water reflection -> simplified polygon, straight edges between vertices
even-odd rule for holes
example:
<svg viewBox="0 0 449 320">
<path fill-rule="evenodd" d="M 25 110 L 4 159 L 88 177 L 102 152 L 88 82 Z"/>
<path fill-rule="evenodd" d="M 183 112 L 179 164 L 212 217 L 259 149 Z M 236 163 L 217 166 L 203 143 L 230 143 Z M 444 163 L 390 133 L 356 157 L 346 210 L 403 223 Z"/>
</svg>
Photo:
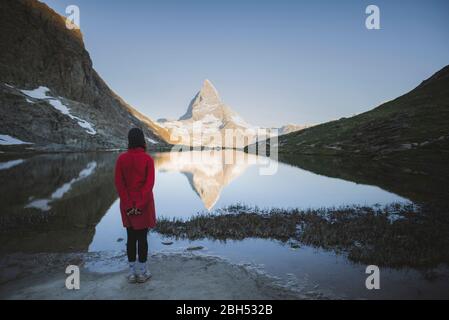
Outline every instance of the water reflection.
<svg viewBox="0 0 449 320">
<path fill-rule="evenodd" d="M 249 166 L 259 163 L 256 156 L 232 150 L 228 150 L 220 151 L 215 150 L 208 152 L 197 151 L 189 152 L 167 153 L 159 153 L 154 155 L 155 165 L 156 169 L 161 172 L 180 173 L 186 176 L 191 187 L 200 198 L 204 204 L 205 208 L 211 210 L 217 202 L 224 188 L 237 178 L 243 174 Z"/>
<path fill-rule="evenodd" d="M 304 158 L 289 165 L 279 163 L 277 174 L 270 176 L 260 176 L 259 166 L 268 166 L 266 162 L 258 162 L 254 155 L 228 150 L 220 152 L 159 153 L 154 155 L 157 172 L 155 194 L 158 215 L 188 218 L 199 211 L 219 208 L 240 202 L 250 206 L 286 208 L 290 207 L 313 208 L 355 204 L 362 205 L 387 204 L 393 202 L 406 202 L 406 198 L 384 190 L 391 190 L 412 199 L 425 187 L 427 197 L 434 193 L 443 197 L 447 189 L 441 188 L 442 182 L 437 184 L 439 191 L 430 187 L 430 183 L 416 187 L 409 173 L 380 166 L 381 170 L 328 157 Z M 66 252 L 124 250 L 125 231 L 121 225 L 117 196 L 113 183 L 114 166 L 118 153 L 103 153 L 66 154 L 0 159 L 0 254 L 20 252 Z M 316 283 L 333 286 L 341 292 L 362 296 L 368 294 L 363 286 L 351 293 L 353 280 L 365 277 L 363 266 L 349 263 L 345 256 L 337 256 L 328 249 L 340 250 L 342 244 L 337 241 L 326 243 L 326 249 L 318 249 L 323 239 L 335 239 L 352 243 L 356 240 L 373 246 L 373 252 L 385 260 L 387 266 L 392 264 L 389 252 L 404 259 L 405 264 L 413 260 L 417 250 L 430 253 L 435 260 L 447 264 L 447 256 L 442 254 L 449 245 L 442 241 L 438 245 L 426 234 L 431 233 L 446 238 L 446 218 L 436 215 L 429 215 L 427 224 L 417 220 L 374 221 L 364 217 L 349 226 L 332 224 L 325 221 L 317 225 L 310 242 L 313 246 L 303 246 L 296 250 L 283 243 L 267 239 L 250 239 L 222 242 L 203 239 L 192 242 L 186 239 L 172 239 L 174 243 L 170 248 L 181 251 L 189 244 L 206 246 L 205 252 L 226 257 L 235 262 L 253 262 L 265 264 L 267 271 L 280 275 L 292 272 L 299 278 L 309 276 Z M 420 275 L 401 273 L 397 271 L 383 271 L 385 276 L 391 278 L 391 289 L 382 292 L 394 298 L 404 296 L 403 288 L 410 288 L 409 283 L 415 283 L 418 292 L 424 290 L 427 297 L 447 297 L 441 292 L 449 282 L 445 268 L 440 277 L 447 277 L 431 283 Z M 384 249 L 389 247 L 377 245 L 376 239 L 384 239 L 385 231 L 371 232 L 374 225 L 382 225 L 395 240 L 396 251 Z M 150 233 L 150 251 L 169 249 L 161 244 L 162 236 L 156 233 Z M 355 237 L 347 232 L 352 228 L 357 232 Z M 227 162 L 230 155 L 237 161 Z M 399 187 L 401 181 L 408 181 Z"/>
<path fill-rule="evenodd" d="M 303 169 L 280 163 L 276 163 L 277 171 L 275 175 L 260 175 L 260 167 L 274 167 L 269 163 L 276 161 L 233 150 L 227 150 L 218 152 L 203 152 L 163 153 L 154 155 L 157 172 L 155 192 L 158 214 L 173 217 L 183 217 L 187 218 L 196 213 L 205 209 L 209 210 L 239 203 L 243 203 L 251 206 L 284 208 L 288 207 L 311 208 L 358 204 L 364 205 L 385 204 L 393 202 L 406 202 L 407 199 L 385 191 L 375 186 L 363 185 L 340 179 L 318 175 Z M 189 184 L 184 183 L 186 177 Z"/>
<path fill-rule="evenodd" d="M 97 161 L 89 162 L 86 167 L 79 173 L 78 177 L 72 179 L 68 182 L 65 183 L 54 191 L 49 198 L 43 199 L 35 199 L 32 197 L 30 198 L 31 202 L 24 207 L 26 208 L 34 208 L 39 209 L 43 211 L 47 211 L 51 210 L 50 203 L 58 200 L 63 198 L 64 195 L 70 191 L 73 185 L 81 180 L 86 178 L 92 174 L 97 166 Z"/>
<path fill-rule="evenodd" d="M 311 156 L 313 155 L 296 156 L 288 154 L 280 154 L 279 156 L 281 161 L 305 170 L 329 177 L 333 177 L 362 184 L 375 185 L 383 189 L 394 193 L 411 200 L 415 203 L 429 203 L 446 206 L 449 204 L 449 167 L 446 162 L 442 161 L 415 159 L 408 161 L 404 161 L 400 159 L 379 160 L 353 157 Z"/>
<path fill-rule="evenodd" d="M 44 252 L 67 251 L 85 251 L 92 240 L 95 232 L 95 227 L 117 197 L 113 185 L 113 171 L 116 155 L 107 153 L 93 154 L 78 154 L 41 155 L 22 160 L 19 164 L 0 171 L 0 204 L 2 209 L 0 213 L 0 240 L 2 244 L 0 252 Z M 7 163 L 14 160 L 0 162 Z"/>
<path fill-rule="evenodd" d="M 118 210 L 109 209 L 117 198 L 113 183 L 114 164 L 118 153 L 100 153 L 41 155 L 20 159 L 8 159 L 0 161 L 0 176 L 2 183 L 0 187 L 0 239 L 3 243 L 0 252 L 86 251 L 93 238 L 96 225 L 105 214 L 118 215 Z M 323 207 L 347 204 L 384 204 L 405 199 L 374 186 L 359 185 L 343 180 L 324 177 L 292 166 L 279 164 L 278 171 L 274 176 L 260 176 L 259 167 L 267 165 L 266 161 L 259 161 L 256 156 L 237 151 L 228 150 L 217 152 L 158 153 L 154 155 L 157 172 L 155 194 L 158 215 L 187 218 L 204 209 L 219 208 L 237 203 L 267 207 Z M 112 232 L 110 227 L 101 232 Z M 122 228 L 121 224 L 117 224 L 116 228 Z"/>
<path fill-rule="evenodd" d="M 0 164 L 0 170 L 6 170 L 18 165 L 24 162 L 24 160 L 22 159 L 16 159 L 18 160 L 13 160 L 2 162 Z"/>
</svg>

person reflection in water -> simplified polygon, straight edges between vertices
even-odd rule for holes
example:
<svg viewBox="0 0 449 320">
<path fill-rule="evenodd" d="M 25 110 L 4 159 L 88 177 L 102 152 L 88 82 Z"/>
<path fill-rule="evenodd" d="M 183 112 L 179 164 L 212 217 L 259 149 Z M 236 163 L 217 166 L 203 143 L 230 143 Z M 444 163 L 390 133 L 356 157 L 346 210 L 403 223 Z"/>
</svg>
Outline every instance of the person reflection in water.
<svg viewBox="0 0 449 320">
<path fill-rule="evenodd" d="M 132 128 L 128 134 L 128 151 L 120 154 L 117 160 L 115 168 L 115 185 L 119 195 L 120 201 L 120 208 L 123 226 L 127 229 L 127 253 L 129 264 L 129 269 L 128 280 L 131 284 L 137 282 L 142 283 L 148 280 L 152 276 L 147 267 L 148 245 L 147 238 L 148 230 L 156 226 L 156 219 L 153 192 L 155 177 L 154 161 L 150 155 L 146 153 L 146 144 L 144 135 L 141 129 L 137 128 Z M 136 256 L 138 256 L 138 262 L 136 262 Z"/>
</svg>

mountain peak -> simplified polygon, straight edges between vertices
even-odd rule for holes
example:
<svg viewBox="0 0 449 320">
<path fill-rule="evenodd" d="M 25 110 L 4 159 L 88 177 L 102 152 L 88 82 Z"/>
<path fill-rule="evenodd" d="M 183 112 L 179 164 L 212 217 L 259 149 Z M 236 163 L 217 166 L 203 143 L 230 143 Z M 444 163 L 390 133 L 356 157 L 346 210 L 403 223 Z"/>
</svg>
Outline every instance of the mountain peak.
<svg viewBox="0 0 449 320">
<path fill-rule="evenodd" d="M 209 79 L 205 79 L 203 83 L 202 89 L 203 88 L 208 87 L 213 89 L 216 90 L 214 86 L 210 80 Z"/>
<path fill-rule="evenodd" d="M 182 138 L 181 142 L 176 138 L 172 139 L 182 143 L 188 145 L 214 146 L 234 148 L 242 148 L 247 144 L 251 144 L 256 137 L 256 131 L 259 127 L 253 126 L 248 123 L 232 109 L 221 101 L 218 92 L 210 80 L 205 79 L 200 90 L 191 101 L 185 114 L 175 121 L 159 121 L 158 124 L 162 127 L 168 130 L 170 134 Z M 288 125 L 280 129 L 281 134 L 298 130 L 304 128 L 296 125 Z M 224 140 L 226 130 L 232 130 L 237 138 L 230 141 Z M 200 136 L 194 134 L 194 128 L 193 124 L 199 124 L 201 131 Z M 210 138 L 218 136 L 222 138 L 217 141 Z M 212 198 L 205 202 L 212 204 L 213 200 Z"/>
<path fill-rule="evenodd" d="M 183 116 L 178 119 L 181 120 L 187 120 L 193 118 L 197 120 L 205 114 L 209 112 L 213 109 L 222 105 L 222 102 L 218 92 L 210 80 L 205 79 L 202 86 L 200 90 L 191 101 L 188 108 L 187 112 Z"/>
<path fill-rule="evenodd" d="M 209 104 L 216 104 L 221 103 L 221 99 L 220 98 L 217 90 L 210 80 L 206 79 L 205 79 L 202 86 L 200 92 L 199 90 L 198 98 L 200 98 L 200 102 L 204 101 Z"/>
</svg>

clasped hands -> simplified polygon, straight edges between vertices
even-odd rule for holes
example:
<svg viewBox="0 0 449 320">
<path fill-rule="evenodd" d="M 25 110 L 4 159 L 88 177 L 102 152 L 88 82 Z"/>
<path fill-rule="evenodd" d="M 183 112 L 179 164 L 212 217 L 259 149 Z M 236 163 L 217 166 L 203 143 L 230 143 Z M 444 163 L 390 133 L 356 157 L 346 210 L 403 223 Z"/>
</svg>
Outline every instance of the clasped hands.
<svg viewBox="0 0 449 320">
<path fill-rule="evenodd" d="M 126 212 L 127 216 L 136 215 L 141 215 L 142 213 L 140 209 L 134 208 L 130 208 L 126 210 Z"/>
</svg>

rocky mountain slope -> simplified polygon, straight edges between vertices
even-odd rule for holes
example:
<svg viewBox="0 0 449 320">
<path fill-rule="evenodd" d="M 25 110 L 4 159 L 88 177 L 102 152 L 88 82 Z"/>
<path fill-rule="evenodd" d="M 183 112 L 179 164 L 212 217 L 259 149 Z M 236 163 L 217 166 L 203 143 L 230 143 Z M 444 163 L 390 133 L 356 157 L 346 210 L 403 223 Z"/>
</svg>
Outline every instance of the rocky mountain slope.
<svg viewBox="0 0 449 320">
<path fill-rule="evenodd" d="M 291 157 L 307 154 L 345 155 L 360 155 L 373 157 L 378 159 L 398 157 L 411 160 L 418 158 L 439 159 L 449 159 L 449 66 L 446 66 L 410 92 L 363 114 L 330 122 L 279 137 L 278 145 L 280 154 Z"/>
<path fill-rule="evenodd" d="M 89 54 L 85 49 L 81 31 L 66 29 L 65 19 L 47 6 L 35 0 L 1 0 L 0 8 L 0 149 L 7 150 L 20 148 L 26 149 L 53 151 L 94 150 L 126 147 L 127 131 L 132 127 L 141 127 L 146 133 L 149 149 L 168 147 L 164 139 L 165 130 L 130 106 L 111 90 L 93 68 Z"/>
<path fill-rule="evenodd" d="M 216 89 L 210 81 L 206 79 L 203 84 L 201 89 L 195 96 L 190 103 L 186 113 L 177 120 L 169 120 L 163 119 L 158 121 L 159 125 L 168 130 L 170 137 L 170 142 L 177 144 L 200 146 L 238 148 L 242 148 L 249 144 L 254 142 L 257 137 L 258 129 L 264 129 L 248 123 L 233 110 L 222 101 Z M 271 128 L 265 128 L 267 133 L 271 136 L 279 134 L 283 134 L 302 129 L 304 126 L 288 125 L 276 131 Z"/>
</svg>

